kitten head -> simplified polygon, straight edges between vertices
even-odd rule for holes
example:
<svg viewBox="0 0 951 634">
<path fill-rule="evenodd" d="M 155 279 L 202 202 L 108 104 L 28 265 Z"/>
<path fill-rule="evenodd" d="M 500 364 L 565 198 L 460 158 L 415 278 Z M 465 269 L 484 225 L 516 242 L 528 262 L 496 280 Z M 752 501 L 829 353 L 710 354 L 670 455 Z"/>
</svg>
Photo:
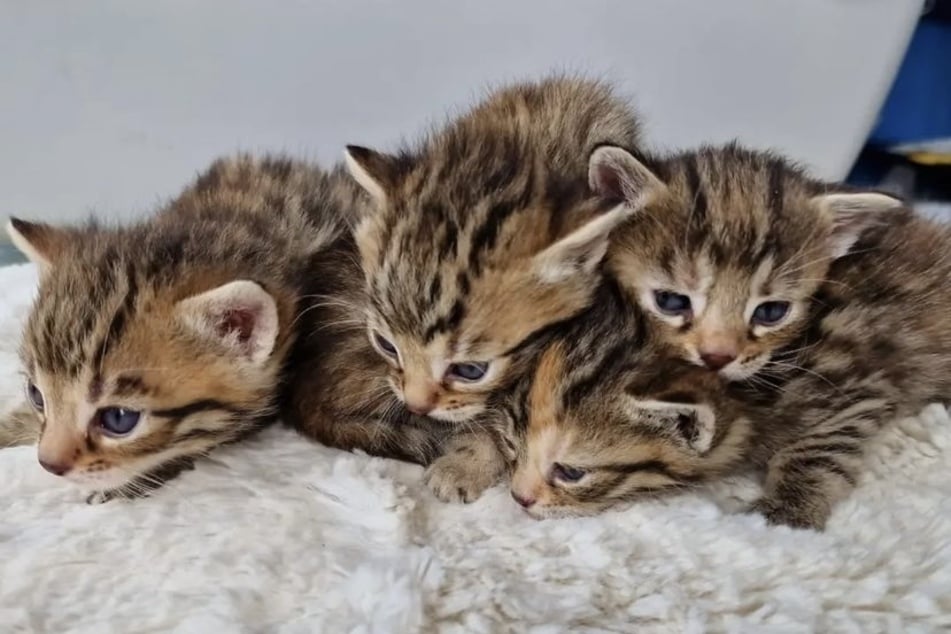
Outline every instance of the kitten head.
<svg viewBox="0 0 951 634">
<path fill-rule="evenodd" d="M 674 363 L 672 374 L 654 365 L 605 377 L 603 381 L 590 384 L 583 394 L 574 393 L 571 386 L 577 383 L 572 361 L 566 354 L 568 342 L 554 344 L 543 353 L 530 391 L 527 428 L 520 446 L 511 483 L 512 496 L 533 518 L 593 515 L 610 507 L 680 489 L 720 472 L 739 456 L 750 426 L 743 419 L 718 422 L 721 413 L 716 398 L 718 383 L 708 372 Z"/>
<path fill-rule="evenodd" d="M 630 142 L 637 134 L 631 113 L 600 84 L 562 80 L 504 90 L 426 141 L 417 151 L 391 156 L 360 147 L 349 147 L 346 158 L 350 171 L 372 198 L 371 208 L 360 221 L 355 234 L 366 279 L 368 336 L 374 348 L 391 366 L 391 388 L 412 412 L 451 422 L 469 420 L 483 410 L 489 394 L 513 380 L 518 353 L 533 336 L 586 308 L 598 283 L 609 234 L 627 212 L 623 205 L 594 196 L 587 187 L 585 154 L 605 137 Z"/>
<path fill-rule="evenodd" d="M 89 489 L 135 492 L 149 486 L 152 474 L 184 458 L 201 455 L 216 446 L 243 436 L 269 414 L 287 338 L 280 325 L 293 314 L 293 301 L 274 296 L 253 280 L 231 278 L 220 268 L 189 266 L 189 248 L 182 249 L 183 236 L 164 241 L 142 229 L 60 228 L 13 219 L 7 229 L 14 242 L 41 270 L 40 288 L 27 323 L 22 347 L 27 397 L 40 419 L 39 462 L 49 471 Z M 200 245 L 202 249 L 213 250 L 211 235 Z M 183 263 L 168 260 L 170 253 L 177 253 Z"/>
<path fill-rule="evenodd" d="M 608 259 L 613 273 L 651 316 L 666 340 L 676 346 L 684 359 L 717 372 L 731 381 L 749 378 L 770 362 L 772 353 L 793 341 L 805 327 L 813 297 L 825 280 L 834 261 L 860 249 L 862 236 L 903 205 L 899 200 L 881 193 L 832 191 L 832 187 L 809 179 L 800 171 L 774 155 L 743 150 L 733 145 L 718 149 L 707 148 L 661 161 L 642 161 L 620 148 L 603 147 L 592 154 L 590 165 L 592 185 L 609 199 L 624 199 L 639 212 L 618 231 Z"/>
</svg>

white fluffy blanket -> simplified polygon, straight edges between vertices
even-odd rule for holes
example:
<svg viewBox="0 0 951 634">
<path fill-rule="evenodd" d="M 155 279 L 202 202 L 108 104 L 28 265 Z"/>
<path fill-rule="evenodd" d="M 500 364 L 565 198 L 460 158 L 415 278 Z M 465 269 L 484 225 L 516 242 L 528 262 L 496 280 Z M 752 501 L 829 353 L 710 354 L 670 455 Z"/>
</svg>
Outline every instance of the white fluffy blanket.
<svg viewBox="0 0 951 634">
<path fill-rule="evenodd" d="M 766 527 L 761 519 L 729 512 L 756 492 L 755 483 L 741 478 L 718 487 L 593 518 L 536 522 L 522 514 L 501 486 L 470 506 L 440 505 L 420 484 L 420 467 L 327 449 L 303 440 L 286 429 L 274 429 L 245 444 L 220 451 L 148 499 L 88 506 L 79 493 L 37 467 L 34 448 L 0 449 L 0 629 L 4 632 L 525 632 L 925 632 L 951 628 L 951 426 L 944 409 L 933 405 L 918 418 L 896 425 L 877 444 L 858 492 L 837 509 L 825 534 Z M 16 357 L 18 331 L 36 282 L 31 267 L 0 268 L 0 403 L 11 404 L 22 392 Z"/>
</svg>

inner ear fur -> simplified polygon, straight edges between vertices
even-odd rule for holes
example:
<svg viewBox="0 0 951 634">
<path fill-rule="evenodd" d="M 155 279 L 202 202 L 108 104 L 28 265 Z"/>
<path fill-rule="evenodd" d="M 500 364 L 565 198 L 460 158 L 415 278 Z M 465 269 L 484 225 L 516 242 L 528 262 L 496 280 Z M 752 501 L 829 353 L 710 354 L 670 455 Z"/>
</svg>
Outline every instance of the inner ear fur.
<svg viewBox="0 0 951 634">
<path fill-rule="evenodd" d="M 604 145 L 595 149 L 589 157 L 589 186 L 594 193 L 608 200 L 626 203 L 634 211 L 639 210 L 652 199 L 666 191 L 668 187 L 653 170 L 628 150 L 618 146 Z"/>
<path fill-rule="evenodd" d="M 630 397 L 629 407 L 633 420 L 645 418 L 662 427 L 683 442 L 686 446 L 700 454 L 706 453 L 711 448 L 716 429 L 716 415 L 712 406 L 702 403 L 691 403 Z"/>
<path fill-rule="evenodd" d="M 200 337 L 222 347 L 227 354 L 254 364 L 261 364 L 269 358 L 275 347 L 280 328 L 277 304 L 272 296 L 260 285 L 250 280 L 236 280 L 179 301 L 176 307 L 177 316 L 184 326 Z"/>
</svg>

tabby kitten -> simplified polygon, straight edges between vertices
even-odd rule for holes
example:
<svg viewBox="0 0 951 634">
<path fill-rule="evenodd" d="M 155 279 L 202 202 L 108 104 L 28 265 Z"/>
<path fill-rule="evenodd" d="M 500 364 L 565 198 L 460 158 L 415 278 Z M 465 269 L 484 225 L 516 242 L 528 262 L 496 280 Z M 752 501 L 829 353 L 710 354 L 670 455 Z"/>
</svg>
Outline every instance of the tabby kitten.
<svg viewBox="0 0 951 634">
<path fill-rule="evenodd" d="M 726 146 L 644 163 L 622 149 L 602 148 L 591 157 L 601 192 L 612 198 L 636 196 L 639 214 L 622 229 L 609 257 L 611 267 L 631 300 L 649 315 L 651 333 L 687 361 L 707 369 L 688 372 L 670 385 L 695 386 L 681 397 L 654 395 L 671 389 L 620 387 L 622 406 L 613 413 L 627 423 L 616 425 L 635 440 L 623 453 L 657 472 L 648 486 L 658 489 L 708 477 L 741 462 L 767 467 L 764 495 L 753 507 L 773 523 L 822 529 L 834 504 L 850 492 L 860 471 L 864 443 L 891 419 L 915 413 L 928 402 L 945 399 L 951 389 L 951 324 L 941 317 L 951 311 L 951 229 L 917 216 L 895 199 L 882 194 L 846 191 L 810 179 L 777 157 Z M 589 438 L 608 439 L 592 412 L 580 409 L 560 415 Z M 654 428 L 657 416 L 669 419 L 661 442 L 645 439 L 644 428 Z M 652 401 L 652 413 L 623 401 L 627 394 Z M 624 487 L 643 482 L 644 474 L 628 467 Z M 720 393 L 709 386 L 711 376 L 725 381 Z M 692 410 L 687 435 L 679 412 Z M 674 411 L 661 406 L 656 401 L 677 403 Z M 558 459 L 577 469 L 574 457 Z M 582 468 L 570 473 L 583 483 Z"/>
<path fill-rule="evenodd" d="M 27 396 L 39 423 L 38 461 L 48 471 L 94 491 L 91 502 L 143 494 L 191 465 L 192 459 L 256 430 L 276 416 L 278 390 L 288 353 L 295 339 L 295 321 L 312 259 L 345 228 L 340 215 L 348 197 L 335 183 L 345 181 L 342 174 L 327 176 L 316 169 L 281 158 L 256 159 L 244 156 L 218 161 L 177 198 L 150 220 L 124 228 L 106 228 L 93 223 L 79 227 L 56 227 L 12 218 L 7 229 L 15 244 L 40 268 L 40 288 L 25 329 L 22 352 L 27 378 Z"/>
<path fill-rule="evenodd" d="M 599 144 L 635 145 L 639 130 L 630 109 L 602 83 L 559 78 L 505 88 L 415 146 L 394 156 L 355 146 L 348 147 L 346 165 L 371 199 L 355 228 L 354 241 L 359 263 L 349 263 L 333 288 L 326 289 L 311 341 L 324 352 L 312 357 L 295 392 L 296 423 L 324 443 L 427 463 L 447 453 L 426 475 L 439 498 L 472 500 L 483 486 L 455 486 L 461 471 L 473 470 L 483 483 L 498 476 L 498 463 L 473 460 L 472 455 L 493 456 L 494 448 L 483 439 L 457 436 L 446 423 L 470 423 L 485 414 L 488 395 L 506 388 L 526 368 L 526 351 L 551 325 L 579 313 L 590 303 L 611 231 L 628 212 L 625 205 L 593 196 L 588 187 L 586 156 Z M 360 286 L 350 279 L 359 265 Z"/>
<path fill-rule="evenodd" d="M 741 465 L 752 442 L 752 430 L 738 403 L 726 396 L 717 376 L 678 359 L 652 333 L 645 315 L 629 304 L 620 288 L 609 280 L 602 289 L 595 307 L 564 330 L 541 355 L 534 375 L 520 384 L 500 432 L 509 443 L 509 456 L 514 466 L 511 481 L 511 495 L 532 517 L 545 518 L 595 514 L 620 503 L 635 501 L 661 492 L 686 487 Z"/>
<path fill-rule="evenodd" d="M 904 317 L 904 303 L 889 304 L 886 297 L 875 297 L 871 277 L 936 302 L 929 294 L 941 288 L 944 280 L 934 274 L 914 280 L 917 271 L 948 264 L 944 256 L 933 251 L 913 254 L 918 239 L 936 226 L 901 212 L 903 202 L 881 193 L 844 191 L 839 187 L 813 180 L 778 156 L 729 145 L 642 162 L 623 149 L 603 147 L 592 156 L 591 172 L 603 175 L 598 190 L 611 199 L 628 198 L 640 212 L 617 233 L 609 258 L 610 269 L 684 359 L 716 372 L 729 381 L 748 380 L 774 361 L 773 352 L 791 346 L 815 321 L 816 294 L 852 290 L 841 297 L 865 321 L 879 320 L 868 313 L 894 310 L 889 327 Z M 931 244 L 939 244 L 943 230 L 939 228 Z"/>
</svg>

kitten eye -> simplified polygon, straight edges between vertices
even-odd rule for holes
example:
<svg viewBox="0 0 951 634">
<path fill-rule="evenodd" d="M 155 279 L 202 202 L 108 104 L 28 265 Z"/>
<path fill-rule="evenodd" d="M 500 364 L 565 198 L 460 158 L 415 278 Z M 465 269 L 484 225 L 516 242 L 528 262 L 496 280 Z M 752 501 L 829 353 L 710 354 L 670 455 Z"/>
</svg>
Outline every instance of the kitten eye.
<svg viewBox="0 0 951 634">
<path fill-rule="evenodd" d="M 779 301 L 769 301 L 759 304 L 755 309 L 750 322 L 756 325 L 762 325 L 767 326 L 774 325 L 781 321 L 788 313 L 790 306 L 789 302 Z"/>
<path fill-rule="evenodd" d="M 489 364 L 486 362 L 470 362 L 466 363 L 461 363 L 451 364 L 447 371 L 447 375 L 451 378 L 469 382 L 473 382 L 481 380 L 486 374 Z"/>
<path fill-rule="evenodd" d="M 29 382 L 27 386 L 27 392 L 28 398 L 35 409 L 40 412 L 44 411 L 44 407 L 45 405 L 42 393 L 39 389 L 33 382 Z"/>
<path fill-rule="evenodd" d="M 682 315 L 691 311 L 691 303 L 690 298 L 684 295 L 664 290 L 654 290 L 654 296 L 655 302 L 659 310 L 663 313 L 670 315 Z"/>
<path fill-rule="evenodd" d="M 572 467 L 559 463 L 554 463 L 551 469 L 551 475 L 552 479 L 568 483 L 574 483 L 579 481 L 588 473 L 583 469 Z"/>
<path fill-rule="evenodd" d="M 140 412 L 133 410 L 115 407 L 109 407 L 98 410 L 96 417 L 98 424 L 103 431 L 108 435 L 113 436 L 123 436 L 129 433 L 136 427 L 140 420 L 141 416 Z"/>
<path fill-rule="evenodd" d="M 378 333 L 373 333 L 374 340 L 381 350 L 382 350 L 387 354 L 394 358 L 398 357 L 398 351 L 395 345 L 387 339 Z"/>
</svg>

